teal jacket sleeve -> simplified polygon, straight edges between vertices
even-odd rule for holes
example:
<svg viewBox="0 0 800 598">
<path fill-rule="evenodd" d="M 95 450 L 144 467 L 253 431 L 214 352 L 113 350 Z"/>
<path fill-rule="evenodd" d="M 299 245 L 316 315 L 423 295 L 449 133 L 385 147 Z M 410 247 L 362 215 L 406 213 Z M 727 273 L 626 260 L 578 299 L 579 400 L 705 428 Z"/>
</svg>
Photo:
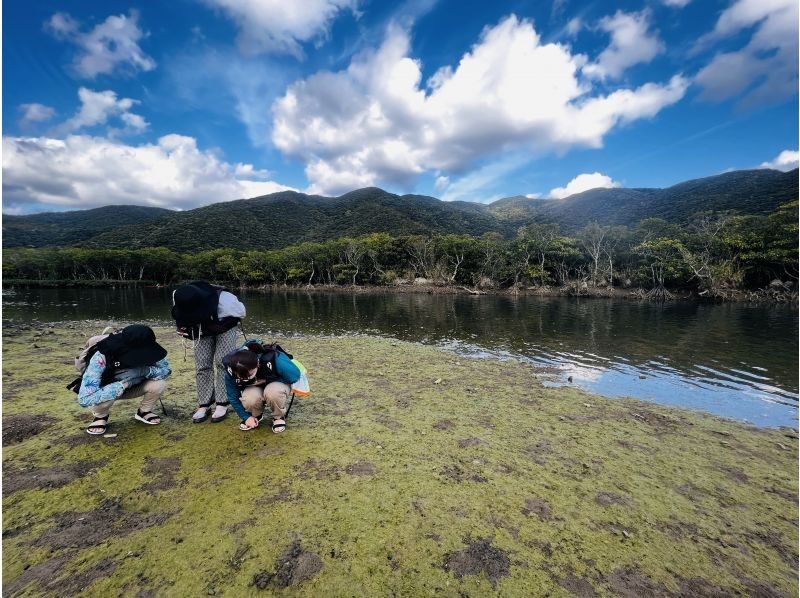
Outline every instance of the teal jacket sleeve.
<svg viewBox="0 0 800 598">
<path fill-rule="evenodd" d="M 241 395 L 239 390 L 236 386 L 231 375 L 226 371 L 224 375 L 225 384 L 228 401 L 232 406 L 237 414 L 243 421 L 250 417 L 250 413 L 246 411 L 241 401 Z"/>
<path fill-rule="evenodd" d="M 288 356 L 283 353 L 278 352 L 276 360 L 276 368 L 278 374 L 284 382 L 290 385 L 299 380 L 301 373 L 299 369 Z"/>
</svg>

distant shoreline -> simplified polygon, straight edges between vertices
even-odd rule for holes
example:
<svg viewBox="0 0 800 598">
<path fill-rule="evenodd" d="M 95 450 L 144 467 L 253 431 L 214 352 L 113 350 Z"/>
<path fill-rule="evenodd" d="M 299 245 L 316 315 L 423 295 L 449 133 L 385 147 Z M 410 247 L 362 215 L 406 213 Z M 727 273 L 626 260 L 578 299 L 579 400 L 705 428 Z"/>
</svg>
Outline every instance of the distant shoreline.
<svg viewBox="0 0 800 598">
<path fill-rule="evenodd" d="M 741 302 L 798 305 L 798 293 L 793 290 L 764 288 L 760 289 L 739 289 L 727 291 L 726 296 L 705 297 L 690 289 L 667 289 L 670 295 L 666 297 L 653 297 L 649 295 L 649 290 L 641 287 L 593 287 L 576 284 L 561 287 L 547 286 L 531 286 L 527 287 L 474 289 L 460 285 L 440 285 L 432 283 L 418 284 L 409 283 L 400 285 L 285 285 L 281 284 L 259 285 L 228 285 L 229 287 L 249 291 L 281 291 L 348 294 L 391 293 L 404 294 L 451 295 L 477 295 L 516 297 L 523 296 L 605 298 L 644 301 L 691 301 L 721 303 L 726 302 L 743 303 Z M 40 288 L 114 288 L 118 286 L 152 288 L 174 287 L 184 281 L 164 285 L 152 281 L 98 280 L 39 280 L 3 279 L 3 288 L 21 287 Z"/>
</svg>

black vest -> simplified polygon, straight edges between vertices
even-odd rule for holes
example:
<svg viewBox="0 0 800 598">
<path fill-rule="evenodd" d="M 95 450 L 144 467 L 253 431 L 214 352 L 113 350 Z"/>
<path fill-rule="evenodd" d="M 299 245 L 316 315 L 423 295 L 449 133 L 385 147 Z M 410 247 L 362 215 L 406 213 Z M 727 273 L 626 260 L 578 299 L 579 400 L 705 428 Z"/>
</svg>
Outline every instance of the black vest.
<svg viewBox="0 0 800 598">
<path fill-rule="evenodd" d="M 258 355 L 259 361 L 256 377 L 257 381 L 265 380 L 267 384 L 273 382 L 282 380 L 277 371 L 277 360 L 278 352 L 275 350 L 267 349 Z M 231 376 L 235 385 L 240 391 L 249 386 L 253 385 L 252 383 L 246 384 L 238 380 L 233 373 L 229 357 L 231 356 L 226 356 L 223 360 L 223 364 L 228 372 Z"/>
</svg>

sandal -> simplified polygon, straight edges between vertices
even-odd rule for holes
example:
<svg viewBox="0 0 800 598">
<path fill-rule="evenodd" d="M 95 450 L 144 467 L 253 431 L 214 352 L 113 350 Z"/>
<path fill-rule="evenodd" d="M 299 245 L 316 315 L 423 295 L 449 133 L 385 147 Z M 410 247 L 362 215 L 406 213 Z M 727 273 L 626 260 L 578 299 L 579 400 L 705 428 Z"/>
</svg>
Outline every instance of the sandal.
<svg viewBox="0 0 800 598">
<path fill-rule="evenodd" d="M 85 429 L 86 433 L 92 435 L 101 435 L 105 433 L 108 426 L 108 415 L 103 417 L 95 417 L 94 421 Z M 94 428 L 100 428 L 100 431 L 90 431 Z"/>
<path fill-rule="evenodd" d="M 200 405 L 195 413 L 192 417 L 192 423 L 201 423 L 205 421 L 211 415 L 210 405 Z M 202 416 L 198 417 L 198 415 L 202 409 Z"/>
<path fill-rule="evenodd" d="M 254 429 L 256 428 L 254 428 L 248 427 L 245 422 L 246 421 L 242 421 L 239 425 L 239 429 L 242 431 L 250 431 Z M 263 419 L 263 413 L 262 415 L 256 418 L 259 423 L 260 424 Z"/>
<path fill-rule="evenodd" d="M 148 425 L 157 425 L 161 423 L 160 417 L 156 414 L 152 412 L 142 412 L 137 409 L 134 419 Z"/>
<path fill-rule="evenodd" d="M 285 420 L 281 419 L 275 419 L 272 424 L 272 431 L 275 433 L 281 433 L 285 431 L 286 427 Z"/>
</svg>

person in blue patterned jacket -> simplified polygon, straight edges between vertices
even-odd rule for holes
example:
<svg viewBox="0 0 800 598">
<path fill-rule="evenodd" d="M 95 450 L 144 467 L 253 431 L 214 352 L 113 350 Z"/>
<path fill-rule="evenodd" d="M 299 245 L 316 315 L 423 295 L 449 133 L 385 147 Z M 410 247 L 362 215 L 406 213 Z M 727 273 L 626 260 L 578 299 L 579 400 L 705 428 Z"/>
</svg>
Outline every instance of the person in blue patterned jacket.
<svg viewBox="0 0 800 598">
<path fill-rule="evenodd" d="M 135 323 L 97 343 L 97 350 L 91 358 L 83 375 L 77 401 L 82 407 L 90 408 L 95 420 L 86 429 L 87 434 L 100 435 L 107 431 L 110 408 L 116 400 L 144 396 L 134 417 L 134 419 L 148 425 L 156 425 L 162 422 L 151 410 L 162 396 L 166 388 L 165 379 L 172 373 L 166 358 L 167 351 L 156 342 L 155 334 L 149 326 Z"/>
</svg>

